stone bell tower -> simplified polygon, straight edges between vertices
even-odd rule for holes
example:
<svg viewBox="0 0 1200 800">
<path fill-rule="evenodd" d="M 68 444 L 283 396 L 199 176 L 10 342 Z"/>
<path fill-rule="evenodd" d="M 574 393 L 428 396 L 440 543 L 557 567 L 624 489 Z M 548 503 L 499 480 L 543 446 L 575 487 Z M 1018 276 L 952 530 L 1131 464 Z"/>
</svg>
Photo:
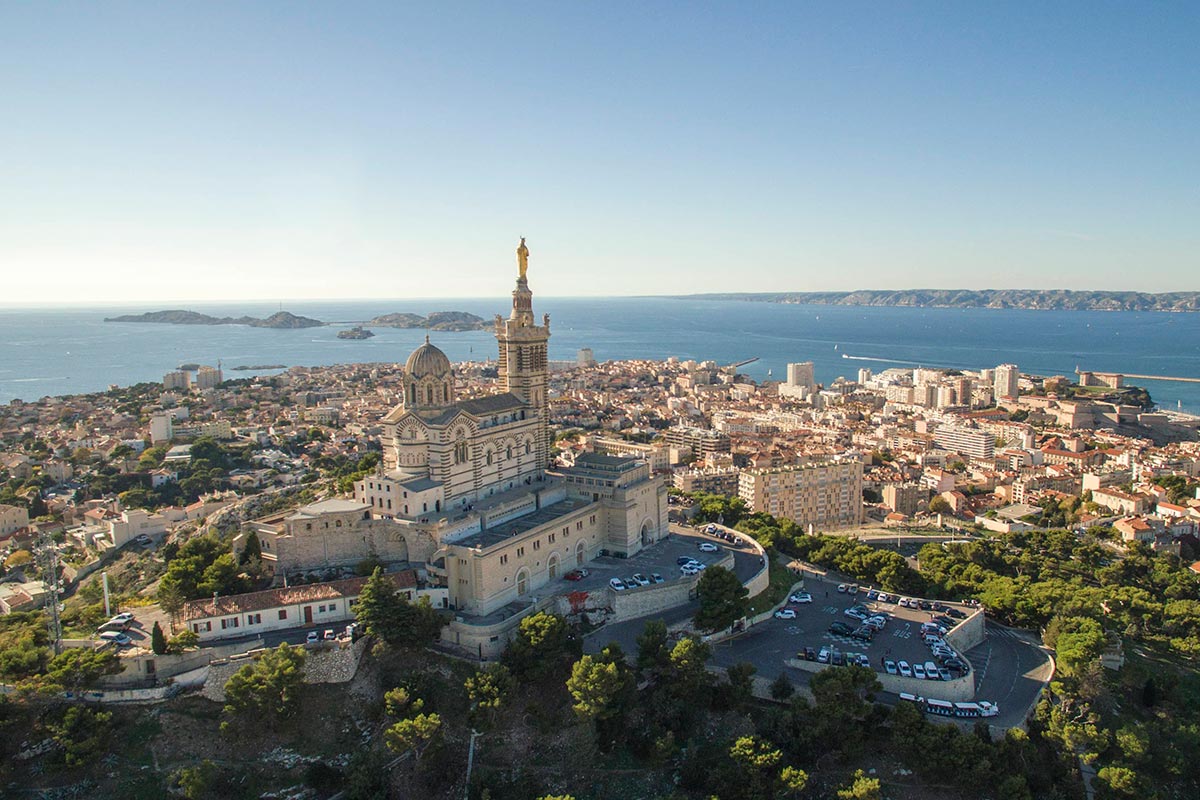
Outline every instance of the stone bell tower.
<svg viewBox="0 0 1200 800">
<path fill-rule="evenodd" d="M 548 340 L 550 336 L 550 319 L 548 314 L 543 316 L 542 325 L 536 325 L 532 308 L 532 293 L 527 284 L 528 252 L 523 236 L 517 251 L 519 272 L 515 288 L 512 293 L 512 309 L 508 319 L 495 316 L 495 332 L 499 348 L 499 376 L 502 389 L 515 395 L 531 406 L 540 417 L 539 432 L 536 443 L 536 454 L 539 465 L 548 466 L 550 457 L 550 441 L 547 393 L 548 377 Z"/>
</svg>

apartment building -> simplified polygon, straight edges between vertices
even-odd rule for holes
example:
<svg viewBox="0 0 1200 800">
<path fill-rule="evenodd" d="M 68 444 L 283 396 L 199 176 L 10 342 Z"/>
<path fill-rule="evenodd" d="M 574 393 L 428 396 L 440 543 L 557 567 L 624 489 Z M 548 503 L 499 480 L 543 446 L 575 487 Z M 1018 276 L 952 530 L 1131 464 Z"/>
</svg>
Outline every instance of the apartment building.
<svg viewBox="0 0 1200 800">
<path fill-rule="evenodd" d="M 842 458 L 829 461 L 776 468 L 753 469 L 742 471 L 739 480 L 739 495 L 753 512 L 766 512 L 778 517 L 791 519 L 803 526 L 811 525 L 817 529 L 839 528 L 861 524 L 863 513 L 862 495 L 863 483 L 862 461 L 856 458 Z"/>
</svg>

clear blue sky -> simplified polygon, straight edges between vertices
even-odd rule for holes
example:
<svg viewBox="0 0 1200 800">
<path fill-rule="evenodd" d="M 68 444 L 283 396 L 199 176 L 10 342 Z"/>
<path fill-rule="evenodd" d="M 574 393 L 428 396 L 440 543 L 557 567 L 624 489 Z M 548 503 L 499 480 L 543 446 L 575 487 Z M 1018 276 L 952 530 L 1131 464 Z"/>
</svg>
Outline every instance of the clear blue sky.
<svg viewBox="0 0 1200 800">
<path fill-rule="evenodd" d="M 531 285 L 545 296 L 926 287 L 1044 287 L 1200 291 L 1200 3 L 458 3 L 24 3 L 0 0 L 0 302 L 496 295 L 511 289 L 517 236 L 528 236 Z"/>
</svg>

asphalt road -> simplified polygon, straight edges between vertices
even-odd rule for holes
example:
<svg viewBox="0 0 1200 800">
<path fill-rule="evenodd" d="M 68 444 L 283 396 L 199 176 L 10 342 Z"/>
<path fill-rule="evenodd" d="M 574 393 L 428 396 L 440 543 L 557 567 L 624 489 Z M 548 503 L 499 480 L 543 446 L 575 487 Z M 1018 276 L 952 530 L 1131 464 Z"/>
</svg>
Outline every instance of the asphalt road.
<svg viewBox="0 0 1200 800">
<path fill-rule="evenodd" d="M 1006 628 L 989 621 L 986 628 L 987 636 L 984 642 L 967 652 L 967 657 L 975 668 L 976 698 L 997 703 L 1001 712 L 998 717 L 990 721 L 993 726 L 1004 728 L 1018 726 L 1024 721 L 1052 674 L 1052 661 L 1035 636 L 1029 632 Z"/>
</svg>

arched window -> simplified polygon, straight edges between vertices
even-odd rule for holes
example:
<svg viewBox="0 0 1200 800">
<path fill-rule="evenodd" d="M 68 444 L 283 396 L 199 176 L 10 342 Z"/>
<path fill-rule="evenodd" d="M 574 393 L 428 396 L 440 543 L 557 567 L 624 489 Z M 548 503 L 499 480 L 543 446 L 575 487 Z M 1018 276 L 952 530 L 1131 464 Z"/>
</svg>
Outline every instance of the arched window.
<svg viewBox="0 0 1200 800">
<path fill-rule="evenodd" d="M 526 455 L 529 455 L 531 451 L 531 446 L 529 442 L 524 443 L 524 451 Z"/>
<path fill-rule="evenodd" d="M 506 459 L 511 459 L 513 454 L 512 451 L 512 447 L 510 444 L 506 449 Z"/>
<path fill-rule="evenodd" d="M 529 575 L 526 569 L 522 569 L 517 574 L 516 578 L 517 592 L 519 596 L 527 593 L 529 589 Z"/>
<path fill-rule="evenodd" d="M 493 453 L 489 450 L 486 455 L 486 462 L 489 466 L 493 464 Z"/>
<path fill-rule="evenodd" d="M 548 577 L 552 580 L 558 577 L 559 558 L 557 554 L 551 554 L 548 560 Z"/>
<path fill-rule="evenodd" d="M 426 386 L 426 400 L 428 405 L 432 405 L 434 402 L 434 395 L 432 386 Z"/>
</svg>

